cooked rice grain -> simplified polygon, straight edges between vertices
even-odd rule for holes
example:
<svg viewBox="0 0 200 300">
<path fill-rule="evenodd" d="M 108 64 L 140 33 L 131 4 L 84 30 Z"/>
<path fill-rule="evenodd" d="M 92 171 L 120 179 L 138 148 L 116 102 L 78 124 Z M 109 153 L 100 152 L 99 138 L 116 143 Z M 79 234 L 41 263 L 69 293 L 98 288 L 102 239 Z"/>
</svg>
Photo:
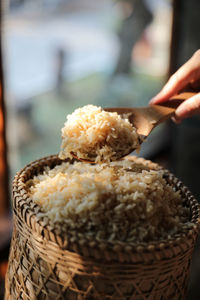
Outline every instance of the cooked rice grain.
<svg viewBox="0 0 200 300">
<path fill-rule="evenodd" d="M 180 194 L 169 185 L 164 178 L 162 170 L 152 170 L 145 166 L 125 159 L 120 161 L 94 165 L 78 162 L 71 164 L 66 162 L 52 169 L 46 168 L 43 174 L 34 177 L 28 184 L 31 198 L 40 206 L 42 212 L 41 215 L 48 216 L 53 224 L 58 222 L 63 226 L 67 226 L 68 230 L 75 231 L 86 238 L 93 239 L 116 241 L 137 242 L 146 242 L 170 237 L 173 234 L 179 232 L 184 223 L 188 221 L 188 209 L 183 206 Z"/>
<path fill-rule="evenodd" d="M 87 105 L 83 107 L 76 109 L 72 114 L 67 116 L 67 121 L 62 129 L 62 139 L 61 150 L 58 156 L 62 159 L 67 158 L 72 158 L 72 152 L 79 158 L 90 160 L 97 162 L 108 162 L 124 156 L 129 153 L 130 149 L 139 149 L 139 141 L 137 131 L 128 120 L 127 116 L 123 118 L 115 112 L 107 112 L 96 106 L 92 105 Z"/>
</svg>

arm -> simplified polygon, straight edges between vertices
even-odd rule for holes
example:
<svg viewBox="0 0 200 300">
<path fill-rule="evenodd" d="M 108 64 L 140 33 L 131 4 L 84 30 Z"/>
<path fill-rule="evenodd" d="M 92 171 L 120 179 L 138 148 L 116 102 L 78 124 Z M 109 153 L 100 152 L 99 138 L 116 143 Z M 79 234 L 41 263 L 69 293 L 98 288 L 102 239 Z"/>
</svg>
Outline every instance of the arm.
<svg viewBox="0 0 200 300">
<path fill-rule="evenodd" d="M 150 102 L 150 104 L 159 104 L 164 102 L 181 91 L 189 85 L 193 87 L 200 86 L 200 49 L 193 54 L 193 55 L 182 67 L 178 69 L 178 71 L 173 74 L 168 81 L 161 91 L 161 92 L 156 95 Z M 197 93 L 196 95 L 190 98 L 181 104 L 177 109 L 175 113 L 175 117 L 176 121 L 180 121 L 184 119 L 192 116 L 198 114 L 200 115 L 200 93 Z"/>
</svg>

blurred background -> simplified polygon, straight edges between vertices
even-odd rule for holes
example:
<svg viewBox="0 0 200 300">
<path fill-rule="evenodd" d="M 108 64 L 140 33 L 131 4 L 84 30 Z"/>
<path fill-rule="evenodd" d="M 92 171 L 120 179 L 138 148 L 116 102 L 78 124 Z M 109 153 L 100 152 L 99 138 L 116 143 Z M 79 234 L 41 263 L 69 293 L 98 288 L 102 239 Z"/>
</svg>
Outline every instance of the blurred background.
<svg viewBox="0 0 200 300">
<path fill-rule="evenodd" d="M 200 4 L 197 0 L 103 0 L 99 1 L 89 0 L 12 0 L 1 2 L 1 81 L 1 107 L 4 114 L 2 118 L 1 170 L 2 184 L 0 219 L 0 300 L 3 295 L 4 286 L 3 282 L 6 268 L 9 245 L 12 228 L 12 217 L 10 213 L 11 183 L 16 172 L 30 162 L 41 157 L 59 152 L 61 140 L 61 130 L 68 114 L 72 113 L 76 108 L 89 104 L 100 106 L 145 106 L 154 95 L 159 92 L 169 76 L 177 70 L 200 46 L 199 28 L 200 24 L 199 14 Z M 200 117 L 195 117 L 184 121 L 180 126 L 174 125 L 171 121 L 156 128 L 143 146 L 139 155 L 157 162 L 169 169 L 190 188 L 193 194 L 200 200 L 199 172 L 200 162 Z M 200 294 L 195 290 L 198 276 L 198 254 L 195 258 L 188 297 L 189 300 L 200 299 Z"/>
<path fill-rule="evenodd" d="M 100 1 L 88 0 L 77 0 L 69 1 L 53 0 L 23 1 L 11 0 L 4 19 L 4 42 L 3 46 L 6 102 L 8 117 L 8 126 L 9 160 L 12 174 L 29 162 L 42 156 L 58 152 L 61 140 L 61 129 L 64 124 L 67 114 L 71 113 L 75 108 L 90 104 L 102 106 L 139 106 L 146 105 L 151 97 L 160 89 L 164 82 L 168 69 L 172 11 L 170 3 L 166 0 L 143 0 L 132 0 L 124 1 L 104 0 Z"/>
</svg>

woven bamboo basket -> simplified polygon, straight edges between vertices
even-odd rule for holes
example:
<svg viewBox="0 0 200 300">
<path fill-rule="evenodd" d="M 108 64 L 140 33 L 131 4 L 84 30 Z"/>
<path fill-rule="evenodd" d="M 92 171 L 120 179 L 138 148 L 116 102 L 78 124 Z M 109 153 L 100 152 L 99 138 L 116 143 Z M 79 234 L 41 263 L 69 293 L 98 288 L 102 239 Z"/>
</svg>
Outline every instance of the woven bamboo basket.
<svg viewBox="0 0 200 300">
<path fill-rule="evenodd" d="M 192 225 L 189 229 L 186 225 L 181 232 L 170 239 L 148 244 L 118 243 L 107 242 L 101 243 L 96 240 L 79 239 L 77 235 L 72 235 L 64 230 L 62 226 L 56 225 L 52 227 L 49 223 L 48 218 L 39 218 L 38 213 L 40 209 L 28 196 L 25 185 L 26 181 L 42 171 L 45 166 L 53 167 L 61 162 L 56 155 L 44 158 L 29 164 L 16 175 L 13 184 L 13 200 L 14 226 L 5 287 L 5 300 L 16 299 L 29 300 L 58 299 L 81 300 L 85 299 L 142 300 L 152 299 L 156 300 L 163 299 L 185 299 L 188 284 L 189 270 L 192 254 L 199 228 L 199 205 L 187 188 L 176 178 L 166 170 L 166 179 L 176 190 L 180 190 L 186 206 L 190 208 Z M 153 168 L 157 167 L 152 162 L 138 158 L 133 158 L 138 162 L 142 162 Z"/>
</svg>

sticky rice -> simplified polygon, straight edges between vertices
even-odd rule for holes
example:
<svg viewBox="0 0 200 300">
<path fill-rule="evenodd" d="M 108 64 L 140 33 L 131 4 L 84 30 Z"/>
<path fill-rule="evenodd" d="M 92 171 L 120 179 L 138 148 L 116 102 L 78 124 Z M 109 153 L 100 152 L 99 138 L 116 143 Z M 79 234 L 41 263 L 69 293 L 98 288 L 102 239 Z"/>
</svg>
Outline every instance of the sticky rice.
<svg viewBox="0 0 200 300">
<path fill-rule="evenodd" d="M 94 161 L 97 163 L 113 161 L 126 155 L 130 152 L 130 149 L 139 149 L 139 138 L 135 128 L 129 121 L 126 114 L 123 118 L 115 112 L 106 112 L 100 107 L 92 105 L 87 105 L 83 107 L 76 109 L 72 114 L 67 116 L 67 120 L 62 129 L 62 140 L 61 149 L 59 155 L 60 159 L 68 158 L 72 158 L 72 154 L 75 154 L 77 158 Z"/>
<path fill-rule="evenodd" d="M 183 206 L 180 193 L 167 183 L 164 177 L 164 171 L 161 169 L 151 169 L 144 165 L 126 159 L 114 162 L 92 165 L 87 163 L 77 162 L 72 163 L 68 162 L 64 162 L 52 169 L 46 168 L 43 173 L 36 176 L 28 183 L 30 196 L 33 200 L 40 208 L 40 215 L 47 216 L 52 224 L 58 223 L 67 227 L 70 232 L 77 232 L 80 237 L 110 241 L 141 242 L 148 242 L 168 238 L 179 231 L 189 218 L 189 212 L 187 208 Z"/>
</svg>

